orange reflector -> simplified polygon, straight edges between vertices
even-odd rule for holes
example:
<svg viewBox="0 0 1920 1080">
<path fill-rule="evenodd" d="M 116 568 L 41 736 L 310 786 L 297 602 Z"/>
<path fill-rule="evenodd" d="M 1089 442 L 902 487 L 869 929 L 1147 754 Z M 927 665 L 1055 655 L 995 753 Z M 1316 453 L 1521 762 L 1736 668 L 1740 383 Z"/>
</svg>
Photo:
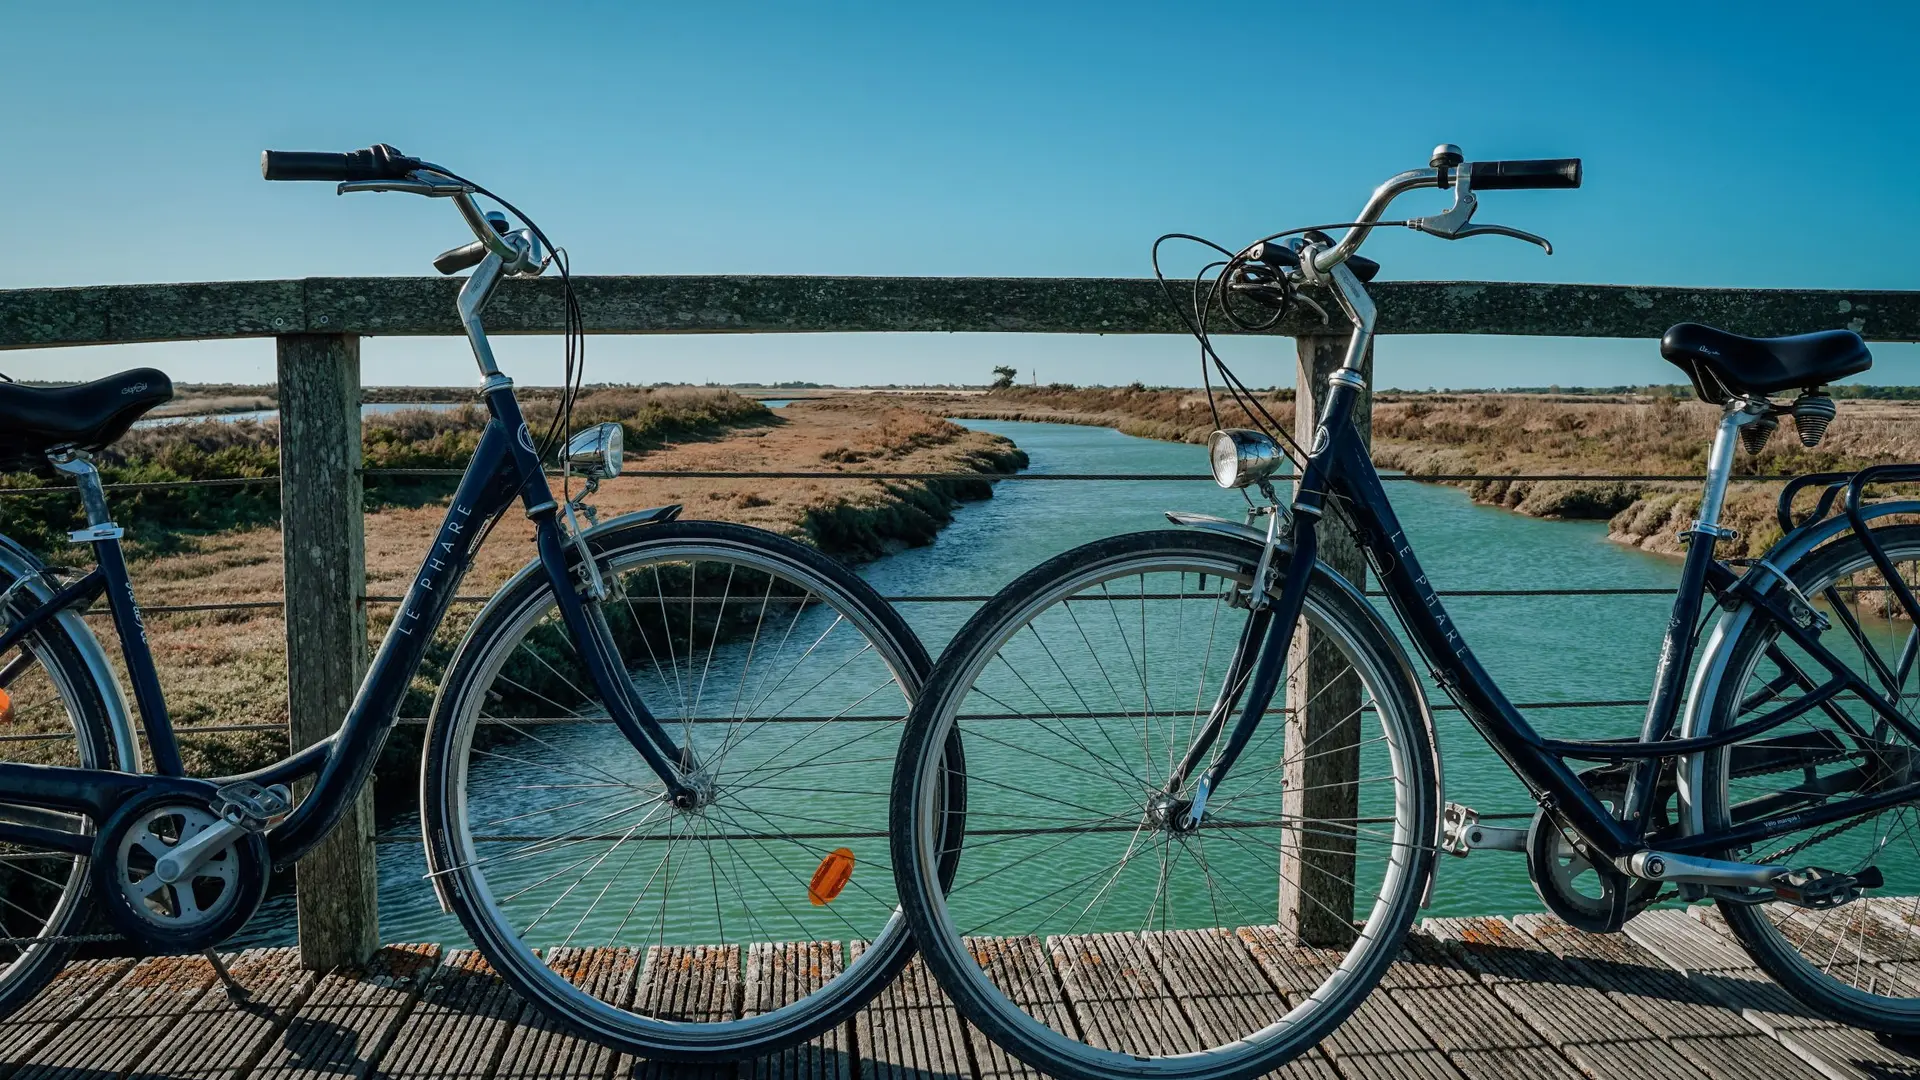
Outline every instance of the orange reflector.
<svg viewBox="0 0 1920 1080">
<path fill-rule="evenodd" d="M 4 689 L 0 689 L 0 723 L 11 723 L 13 719 L 13 705 L 10 695 Z"/>
<path fill-rule="evenodd" d="M 808 886 L 808 894 L 811 905 L 820 906 L 833 902 L 849 882 L 855 865 L 855 855 L 849 848 L 841 847 L 828 854 L 817 867 Z"/>
</svg>

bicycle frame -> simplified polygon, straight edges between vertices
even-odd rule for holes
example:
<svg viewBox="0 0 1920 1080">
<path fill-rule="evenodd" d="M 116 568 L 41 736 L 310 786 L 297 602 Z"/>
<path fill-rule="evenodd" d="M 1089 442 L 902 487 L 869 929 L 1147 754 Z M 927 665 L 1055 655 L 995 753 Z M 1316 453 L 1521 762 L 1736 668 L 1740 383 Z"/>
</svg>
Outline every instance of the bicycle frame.
<svg viewBox="0 0 1920 1080">
<path fill-rule="evenodd" d="M 1196 816 L 1219 787 L 1271 704 L 1315 564 L 1319 531 L 1330 498 L 1344 503 L 1390 602 L 1440 684 L 1543 807 L 1569 825 L 1596 854 L 1621 866 L 1656 841 L 1662 854 L 1705 856 L 1920 797 L 1919 781 L 1791 812 L 1791 807 L 1717 831 L 1651 833 L 1647 827 L 1664 761 L 1703 753 L 1756 736 L 1819 707 L 1852 735 L 1868 737 L 1856 720 L 1831 703 L 1843 693 L 1853 692 L 1893 728 L 1920 745 L 1920 728 L 1819 640 L 1820 633 L 1794 612 L 1797 591 L 1775 587 L 1788 564 L 1760 561 L 1771 573 L 1742 575 L 1715 557 L 1717 521 L 1740 428 L 1753 414 L 1731 405 L 1715 436 L 1701 516 L 1687 531 L 1688 551 L 1659 654 L 1657 671 L 1640 737 L 1629 742 L 1546 739 L 1529 723 L 1489 675 L 1452 621 L 1413 552 L 1352 417 L 1353 403 L 1365 384 L 1357 369 L 1371 335 L 1372 311 L 1358 282 L 1342 266 L 1333 273 L 1336 293 L 1354 317 L 1356 332 L 1346 367 L 1332 375 L 1313 449 L 1301 470 L 1290 521 L 1291 557 L 1268 609 L 1256 611 L 1229 668 L 1221 703 L 1167 786 L 1178 791 L 1221 732 L 1238 687 L 1245 686 L 1243 703 L 1224 750 L 1193 791 Z M 1817 682 L 1775 650 L 1772 654 L 1804 692 L 1794 703 L 1708 736 L 1674 738 L 1695 653 L 1695 631 L 1707 595 L 1726 606 L 1750 605 L 1826 671 Z M 1619 818 L 1588 789 L 1568 761 L 1614 762 L 1630 768 L 1626 810 Z M 1804 554 L 1803 533 L 1822 526 L 1811 520 L 1777 544 L 1772 551 Z M 1700 869 L 1727 874 L 1747 865 L 1700 858 Z M 1849 526 L 1863 523 L 1855 494 Z"/>
<path fill-rule="evenodd" d="M 599 607 L 580 595 L 578 549 L 563 532 L 555 500 L 508 378 L 494 371 L 482 387 L 490 418 L 438 531 L 340 727 L 333 736 L 254 773 L 215 780 L 186 778 L 127 571 L 118 530 L 107 516 L 97 474 L 83 461 L 65 469 L 80 481 L 93 527 L 75 537 L 93 543 L 99 564 L 0 635 L 1 653 L 70 609 L 82 609 L 104 591 L 109 601 L 155 768 L 150 774 L 0 762 L 0 839 L 48 846 L 82 855 L 92 854 L 94 836 L 71 830 L 70 814 L 82 814 L 99 824 L 130 799 L 161 791 L 210 801 L 222 784 L 245 780 L 267 785 L 315 777 L 313 789 L 288 816 L 265 833 L 275 867 L 286 867 L 319 842 L 340 819 L 370 775 L 396 719 L 401 701 L 489 526 L 518 499 L 534 524 L 538 559 L 555 593 L 562 620 L 615 724 L 667 786 L 668 798 L 685 797 L 684 755 L 627 681 Z M 472 280 L 490 289 L 499 258 L 491 254 L 492 274 L 484 263 Z"/>
</svg>

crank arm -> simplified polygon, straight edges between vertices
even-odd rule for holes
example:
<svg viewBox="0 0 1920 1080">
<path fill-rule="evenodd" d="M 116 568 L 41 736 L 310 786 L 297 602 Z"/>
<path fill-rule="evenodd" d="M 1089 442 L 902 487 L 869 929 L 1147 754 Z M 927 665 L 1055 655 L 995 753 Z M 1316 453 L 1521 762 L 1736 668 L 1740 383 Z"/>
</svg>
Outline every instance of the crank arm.
<svg viewBox="0 0 1920 1080">
<path fill-rule="evenodd" d="M 250 831 L 244 826 L 222 818 L 171 849 L 168 854 L 156 861 L 154 873 L 162 881 L 168 884 L 191 879 L 208 860 Z"/>
</svg>

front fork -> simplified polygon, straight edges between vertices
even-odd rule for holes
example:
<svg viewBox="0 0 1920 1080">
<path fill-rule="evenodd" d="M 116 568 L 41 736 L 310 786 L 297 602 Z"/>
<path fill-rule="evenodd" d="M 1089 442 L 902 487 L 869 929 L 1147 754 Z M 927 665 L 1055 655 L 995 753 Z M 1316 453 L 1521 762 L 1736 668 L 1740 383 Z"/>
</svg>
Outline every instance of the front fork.
<svg viewBox="0 0 1920 1080">
<path fill-rule="evenodd" d="M 1277 505 L 1269 521 L 1268 536 L 1248 595 L 1252 613 L 1244 629 L 1219 694 L 1207 721 L 1163 789 L 1170 795 L 1180 792 L 1211 750 L 1244 691 L 1244 704 L 1218 757 L 1194 785 L 1182 827 L 1190 831 L 1201 824 L 1207 804 L 1254 735 L 1278 691 L 1293 631 L 1301 614 L 1317 557 L 1317 529 L 1325 509 L 1328 468 L 1344 431 L 1332 432 L 1324 421 L 1302 474 L 1289 515 L 1283 515 Z M 1354 387 L 1335 379 L 1328 397 L 1324 417 L 1349 416 Z M 1290 539 L 1292 551 L 1278 593 L 1272 596 L 1268 585 L 1275 555 L 1282 541 Z M 1290 521 L 1290 535 L 1281 534 L 1280 521 Z"/>
<path fill-rule="evenodd" d="M 512 467 L 518 470 L 520 495 L 535 526 L 537 555 L 550 581 L 563 623 L 612 722 L 666 786 L 667 797 L 677 806 L 690 807 L 697 796 L 683 778 L 692 767 L 691 748 L 678 747 L 656 717 L 652 715 L 631 684 L 597 597 L 583 597 L 581 576 L 598 579 L 586 544 L 568 542 L 559 519 L 559 508 L 546 481 L 529 432 L 511 392 L 512 383 L 503 376 L 493 376 L 484 387 L 495 419 L 507 430 L 519 433 L 510 446 Z M 583 571 L 577 575 L 568 562 L 568 547 L 576 547 Z"/>
</svg>

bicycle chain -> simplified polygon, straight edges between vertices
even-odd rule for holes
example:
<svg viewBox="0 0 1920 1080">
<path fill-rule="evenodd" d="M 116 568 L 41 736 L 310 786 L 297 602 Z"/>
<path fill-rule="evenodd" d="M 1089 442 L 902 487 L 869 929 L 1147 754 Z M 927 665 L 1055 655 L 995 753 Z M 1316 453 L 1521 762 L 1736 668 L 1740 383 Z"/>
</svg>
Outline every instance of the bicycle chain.
<svg viewBox="0 0 1920 1080">
<path fill-rule="evenodd" d="M 1875 813 L 1864 815 L 1838 825 L 1821 833 L 1817 833 L 1803 841 L 1759 860 L 1764 863 L 1769 863 L 1791 856 L 1812 846 L 1856 828 L 1883 815 L 1887 811 L 1883 809 Z"/>
</svg>

